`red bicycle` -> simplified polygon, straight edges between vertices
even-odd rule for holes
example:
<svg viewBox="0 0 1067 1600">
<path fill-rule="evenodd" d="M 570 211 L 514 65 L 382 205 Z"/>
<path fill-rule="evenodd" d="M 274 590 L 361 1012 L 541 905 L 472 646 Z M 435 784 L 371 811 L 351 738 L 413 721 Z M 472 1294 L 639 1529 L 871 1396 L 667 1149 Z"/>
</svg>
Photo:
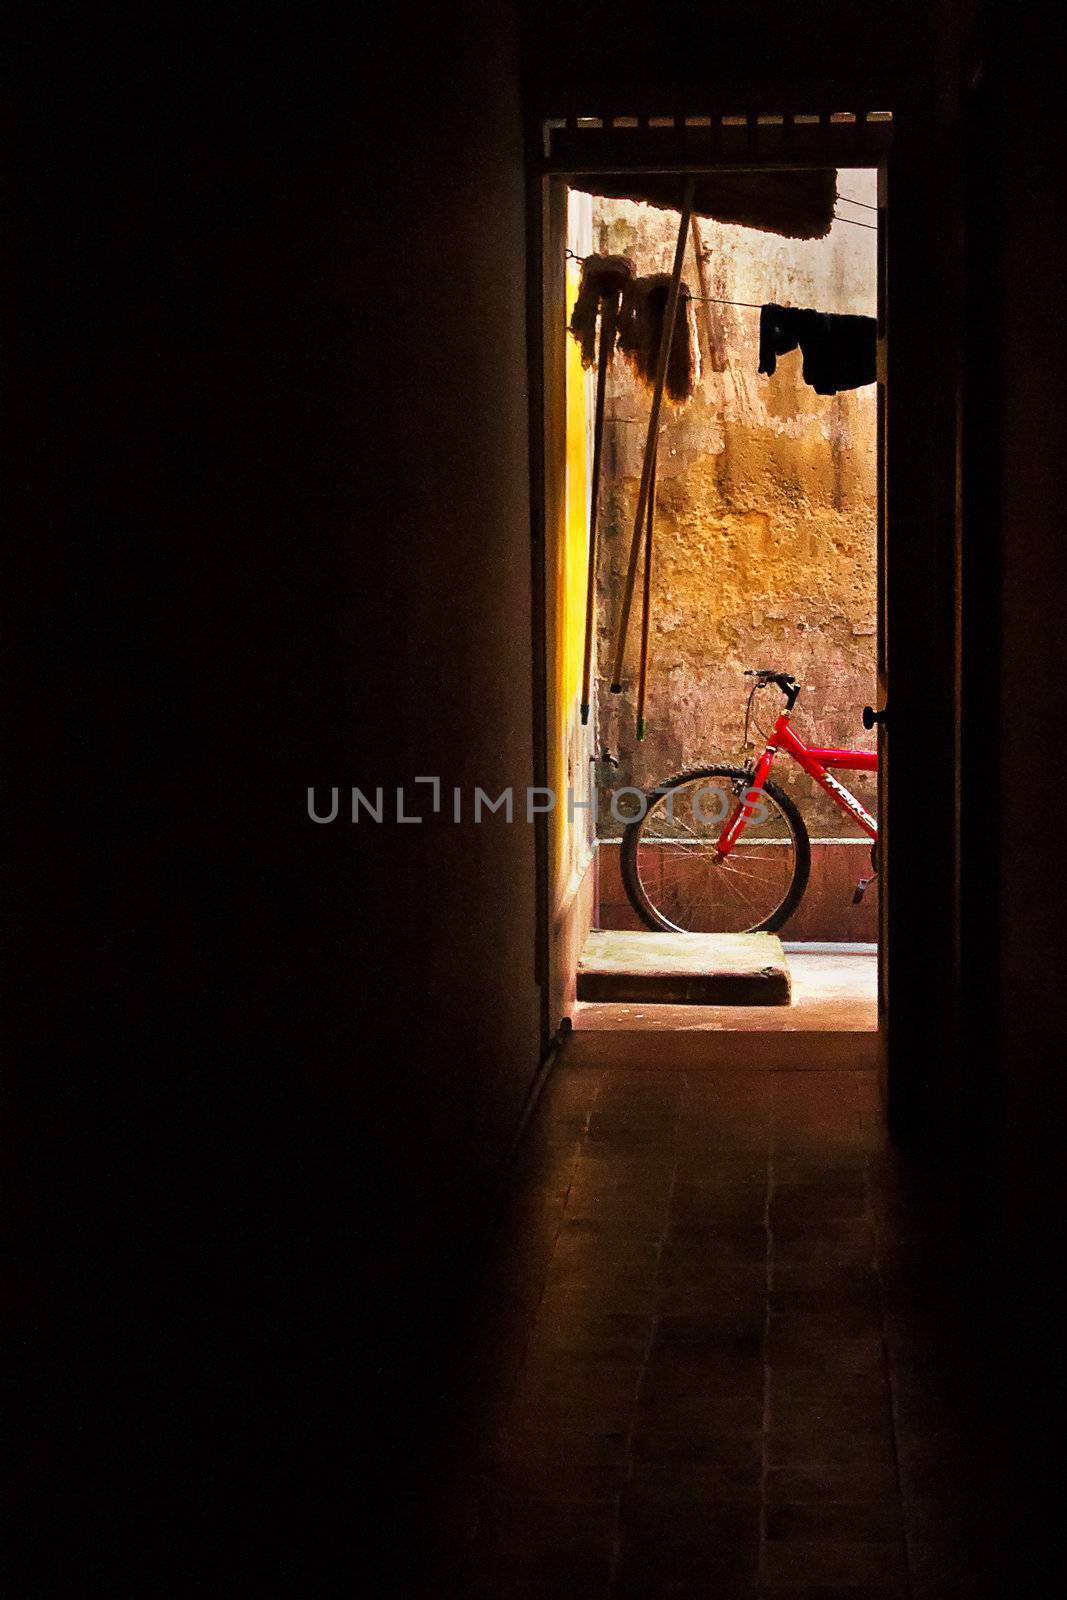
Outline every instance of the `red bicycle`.
<svg viewBox="0 0 1067 1600">
<path fill-rule="evenodd" d="M 778 753 L 789 754 L 872 839 L 872 870 L 877 871 L 877 822 L 828 769 L 876 772 L 878 752 L 807 746 L 791 728 L 789 719 L 802 687 L 791 674 L 760 668 L 745 673 L 754 680 L 746 714 L 745 745 L 753 699 L 759 689 L 776 684 L 787 701 L 761 757 L 742 767 L 718 765 L 686 771 L 646 793 L 642 809 L 626 828 L 621 845 L 621 871 L 630 903 L 649 928 L 683 932 L 778 931 L 794 912 L 806 890 L 812 861 L 808 832 L 794 801 L 768 777 Z M 873 714 L 864 711 L 864 725 L 873 726 Z M 869 879 L 856 888 L 859 898 Z"/>
</svg>

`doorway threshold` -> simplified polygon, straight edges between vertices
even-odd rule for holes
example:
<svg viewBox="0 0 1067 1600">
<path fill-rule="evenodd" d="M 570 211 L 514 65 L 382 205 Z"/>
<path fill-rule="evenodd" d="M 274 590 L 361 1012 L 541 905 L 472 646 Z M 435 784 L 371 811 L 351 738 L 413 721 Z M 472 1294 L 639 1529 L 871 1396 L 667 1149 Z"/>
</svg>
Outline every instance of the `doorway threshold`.
<svg viewBox="0 0 1067 1600">
<path fill-rule="evenodd" d="M 606 1046 L 636 1062 L 646 1060 L 650 1067 L 669 1061 L 686 1065 L 757 1066 L 775 1070 L 876 1070 L 880 1061 L 876 947 L 869 944 L 806 944 L 785 942 L 792 991 L 791 1005 L 778 1007 L 631 1003 L 576 1003 L 567 1054 L 571 1063 L 599 1064 Z"/>
</svg>

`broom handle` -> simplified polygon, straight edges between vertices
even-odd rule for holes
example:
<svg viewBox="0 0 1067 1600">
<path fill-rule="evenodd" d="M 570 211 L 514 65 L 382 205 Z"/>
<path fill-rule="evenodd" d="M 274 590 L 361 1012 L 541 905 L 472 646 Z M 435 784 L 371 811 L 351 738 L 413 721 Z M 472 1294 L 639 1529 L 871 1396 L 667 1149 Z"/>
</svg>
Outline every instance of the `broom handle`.
<svg viewBox="0 0 1067 1600">
<path fill-rule="evenodd" d="M 694 214 L 691 219 L 692 240 L 700 293 L 700 310 L 704 328 L 707 360 L 715 371 L 715 342 L 710 307 L 710 289 L 699 218 Z"/>
<path fill-rule="evenodd" d="M 658 448 L 658 439 L 654 444 L 647 507 L 641 639 L 637 713 L 637 740 L 643 740 L 646 731 L 645 714 L 649 653 L 653 540 L 656 494 L 656 475 Z"/>
<path fill-rule="evenodd" d="M 619 302 L 617 296 L 601 296 L 600 304 L 599 356 L 595 405 L 586 604 L 581 710 L 581 723 L 587 725 L 590 711 L 592 662 L 595 620 L 595 594 L 597 571 L 597 538 L 599 490 L 601 471 L 605 402 L 607 376 L 615 341 Z"/>
<path fill-rule="evenodd" d="M 629 562 L 618 631 L 611 686 L 612 693 L 620 693 L 627 633 L 643 533 L 653 452 L 653 441 L 657 438 L 660 412 L 679 296 L 682 266 L 693 206 L 695 179 L 690 175 L 686 180 L 678 235 L 672 273 L 665 311 L 650 411 L 647 436 L 632 537 Z"/>
</svg>

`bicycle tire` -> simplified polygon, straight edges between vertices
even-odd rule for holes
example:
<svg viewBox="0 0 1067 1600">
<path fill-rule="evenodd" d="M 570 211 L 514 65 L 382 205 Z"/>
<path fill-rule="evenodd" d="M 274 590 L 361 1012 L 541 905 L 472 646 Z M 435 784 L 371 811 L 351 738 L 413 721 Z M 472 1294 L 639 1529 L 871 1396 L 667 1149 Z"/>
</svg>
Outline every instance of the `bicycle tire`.
<svg viewBox="0 0 1067 1600">
<path fill-rule="evenodd" d="M 638 851 L 647 825 L 659 805 L 672 790 L 701 779 L 718 777 L 746 784 L 752 780 L 746 769 L 724 765 L 687 769 L 646 793 L 647 808 L 643 816 L 632 821 L 624 831 L 620 853 L 620 869 L 626 893 L 633 909 L 650 930 L 689 932 L 677 926 L 650 899 L 641 880 L 638 868 Z M 776 932 L 788 921 L 801 901 L 810 877 L 811 853 L 809 836 L 802 817 L 794 802 L 777 784 L 767 780 L 762 787 L 783 813 L 791 833 L 794 846 L 794 868 L 787 890 L 780 903 L 772 912 L 746 929 L 733 931 Z"/>
</svg>

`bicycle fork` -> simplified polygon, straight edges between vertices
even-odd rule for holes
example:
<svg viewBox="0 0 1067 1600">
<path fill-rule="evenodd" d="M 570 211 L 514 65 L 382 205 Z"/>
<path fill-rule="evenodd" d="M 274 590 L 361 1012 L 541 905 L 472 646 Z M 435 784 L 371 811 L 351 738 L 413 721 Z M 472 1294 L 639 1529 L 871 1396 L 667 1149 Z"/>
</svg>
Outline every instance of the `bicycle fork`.
<svg viewBox="0 0 1067 1600">
<path fill-rule="evenodd" d="M 759 803 L 759 794 L 769 774 L 774 757 L 777 753 L 777 746 L 767 745 L 748 784 L 742 791 L 734 811 L 715 844 L 715 855 L 721 860 L 729 855 Z"/>
</svg>

